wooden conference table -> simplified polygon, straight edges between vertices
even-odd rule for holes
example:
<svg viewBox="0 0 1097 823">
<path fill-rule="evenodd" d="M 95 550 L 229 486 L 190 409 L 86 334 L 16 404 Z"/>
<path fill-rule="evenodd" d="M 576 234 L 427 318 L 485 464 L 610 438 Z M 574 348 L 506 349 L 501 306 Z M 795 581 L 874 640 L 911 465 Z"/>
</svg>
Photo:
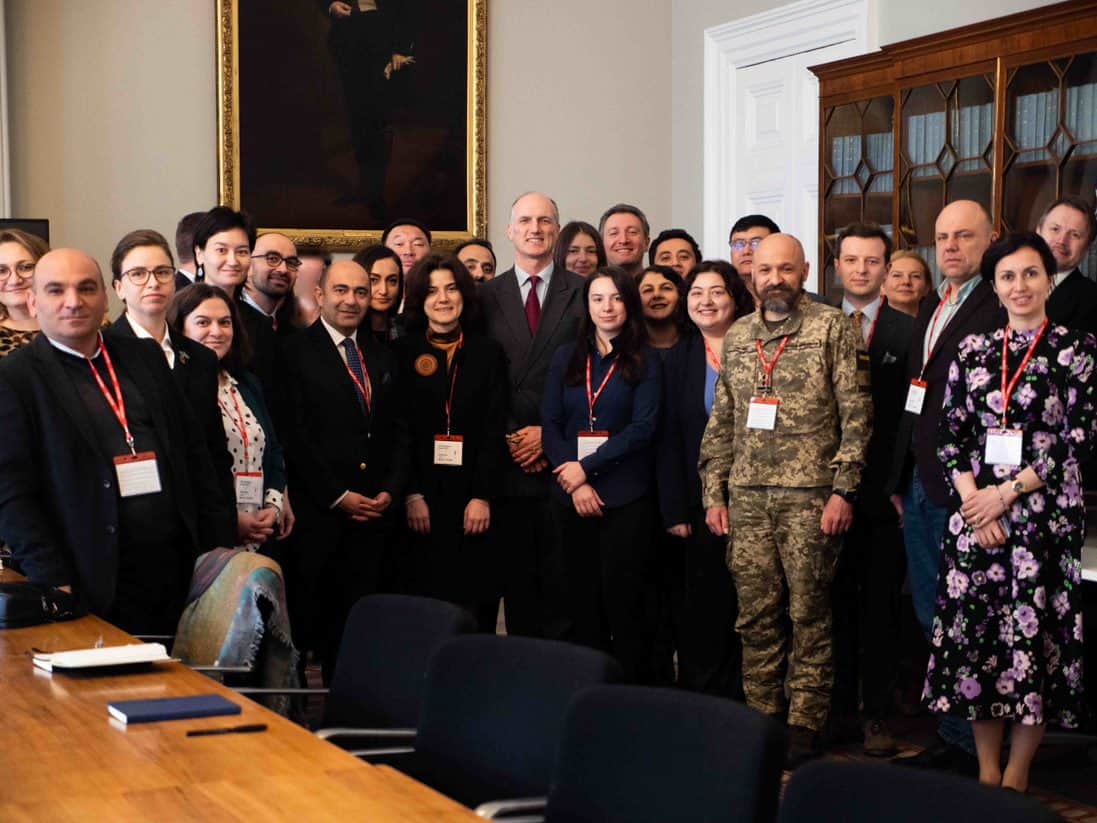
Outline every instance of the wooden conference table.
<svg viewBox="0 0 1097 823">
<path fill-rule="evenodd" d="M 136 642 L 130 635 L 93 616 L 74 621 L 0 632 L 0 821 L 91 820 L 125 821 L 219 820 L 260 821 L 276 820 L 479 821 L 472 811 L 393 769 L 365 764 L 276 714 L 178 663 L 160 664 L 145 672 L 105 677 L 75 677 L 38 670 L 27 653 L 33 648 L 52 652 L 93 646 L 101 638 L 104 646 Z M 123 726 L 108 718 L 107 704 L 116 700 L 141 699 L 219 693 L 242 706 L 242 715 Z M 266 723 L 266 732 L 187 738 L 187 729 Z M 21 579 L 9 571 L 0 571 L 0 581 Z"/>
</svg>

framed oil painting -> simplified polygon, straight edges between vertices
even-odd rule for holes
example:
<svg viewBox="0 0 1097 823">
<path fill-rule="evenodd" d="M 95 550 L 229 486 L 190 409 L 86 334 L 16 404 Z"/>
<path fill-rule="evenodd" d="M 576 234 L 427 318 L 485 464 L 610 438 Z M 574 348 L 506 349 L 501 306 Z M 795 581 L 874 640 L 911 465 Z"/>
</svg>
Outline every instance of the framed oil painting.
<svg viewBox="0 0 1097 823">
<path fill-rule="evenodd" d="M 486 232 L 486 0 L 303 0 L 274 4 L 263 0 L 217 0 L 219 202 L 247 211 L 261 229 L 283 231 L 299 245 L 349 253 L 377 240 L 385 226 L 399 218 L 416 218 L 431 228 L 437 244 L 447 246 Z"/>
</svg>

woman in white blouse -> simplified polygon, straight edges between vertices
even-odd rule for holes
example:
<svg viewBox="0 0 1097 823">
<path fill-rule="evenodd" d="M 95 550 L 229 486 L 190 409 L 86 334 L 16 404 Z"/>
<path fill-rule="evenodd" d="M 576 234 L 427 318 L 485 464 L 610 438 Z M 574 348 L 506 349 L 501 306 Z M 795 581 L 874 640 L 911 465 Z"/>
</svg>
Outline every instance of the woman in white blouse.
<svg viewBox="0 0 1097 823">
<path fill-rule="evenodd" d="M 217 355 L 220 365 L 218 400 L 229 451 L 232 456 L 236 495 L 238 547 L 254 551 L 272 538 L 282 539 L 290 533 L 294 522 L 286 494 L 286 474 L 283 453 L 277 439 L 258 379 L 244 369 L 249 345 L 234 302 L 222 288 L 206 283 L 198 283 L 178 293 L 168 314 L 171 324 L 189 338 L 209 348 Z"/>
</svg>

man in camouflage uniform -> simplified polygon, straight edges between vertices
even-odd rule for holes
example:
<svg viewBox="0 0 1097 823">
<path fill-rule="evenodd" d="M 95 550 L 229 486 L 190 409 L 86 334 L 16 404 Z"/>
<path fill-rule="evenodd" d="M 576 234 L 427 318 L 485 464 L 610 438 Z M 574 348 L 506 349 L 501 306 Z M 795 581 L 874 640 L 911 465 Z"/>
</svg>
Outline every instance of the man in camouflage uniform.
<svg viewBox="0 0 1097 823">
<path fill-rule="evenodd" d="M 790 665 L 788 722 L 790 731 L 789 768 L 819 753 L 819 732 L 825 723 L 833 677 L 830 588 L 839 551 L 839 536 L 849 528 L 871 426 L 868 357 L 851 323 L 839 310 L 807 300 L 802 287 L 809 269 L 800 242 L 790 235 L 776 234 L 766 237 L 755 251 L 753 274 L 761 305 L 755 313 L 734 323 L 725 339 L 712 413 L 701 446 L 699 462 L 708 524 L 715 534 L 730 534 L 728 560 L 738 593 L 739 611 L 736 627 L 742 637 L 744 685 L 748 705 L 769 715 L 783 715 L 786 660 Z M 786 610 L 792 624 L 791 653 L 787 651 Z"/>
</svg>

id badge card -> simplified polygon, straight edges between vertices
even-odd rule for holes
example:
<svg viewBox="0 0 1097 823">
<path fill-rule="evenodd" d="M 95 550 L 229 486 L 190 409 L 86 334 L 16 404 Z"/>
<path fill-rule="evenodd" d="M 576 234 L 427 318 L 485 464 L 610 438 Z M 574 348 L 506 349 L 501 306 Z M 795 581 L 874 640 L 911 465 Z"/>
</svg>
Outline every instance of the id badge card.
<svg viewBox="0 0 1097 823">
<path fill-rule="evenodd" d="M 113 459 L 117 477 L 119 493 L 123 498 L 147 494 L 158 493 L 162 490 L 155 453 L 150 451 L 129 455 L 118 456 Z"/>
<path fill-rule="evenodd" d="M 920 415 L 924 404 L 926 390 L 928 385 L 926 381 L 916 379 L 912 379 L 909 387 L 905 405 L 905 411 Z"/>
<path fill-rule="evenodd" d="M 1023 432 L 1019 429 L 990 428 L 987 434 L 985 456 L 985 463 L 989 465 L 1000 465 L 1016 467 L 1021 465 L 1022 457 Z"/>
<path fill-rule="evenodd" d="M 247 504 L 262 505 L 263 499 L 263 472 L 236 472 L 235 477 L 235 492 L 237 504 Z"/>
<path fill-rule="evenodd" d="M 602 445 L 609 440 L 609 431 L 579 431 L 577 439 L 577 460 L 581 460 L 595 453 Z"/>
<path fill-rule="evenodd" d="M 443 435 L 439 434 L 434 437 L 434 465 L 451 466 L 463 466 L 463 435 Z"/>
<path fill-rule="evenodd" d="M 757 396 L 750 399 L 746 425 L 748 429 L 765 430 L 771 431 L 775 429 L 777 413 L 780 401 L 777 397 L 763 397 Z"/>
</svg>

